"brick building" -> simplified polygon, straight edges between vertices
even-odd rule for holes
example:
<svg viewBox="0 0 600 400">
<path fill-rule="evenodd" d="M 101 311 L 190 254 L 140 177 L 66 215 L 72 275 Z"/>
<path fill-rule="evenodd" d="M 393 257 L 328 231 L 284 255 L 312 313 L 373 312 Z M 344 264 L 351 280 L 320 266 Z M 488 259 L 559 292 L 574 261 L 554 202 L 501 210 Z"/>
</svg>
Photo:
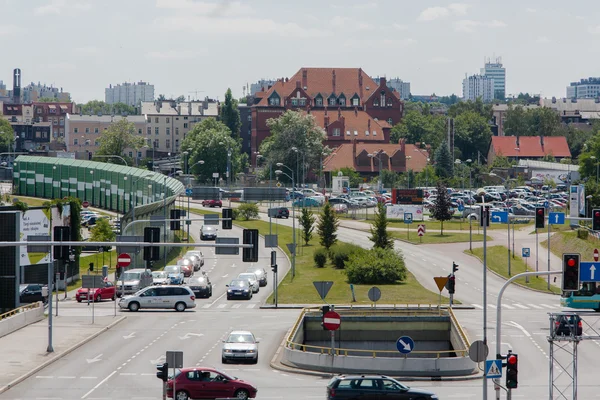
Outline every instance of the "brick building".
<svg viewBox="0 0 600 400">
<path fill-rule="evenodd" d="M 56 102 L 58 103 L 42 102 L 33 102 L 33 113 L 36 122 L 48 122 L 53 127 L 52 140 L 57 140 L 57 139 L 65 136 L 65 130 L 66 118 L 68 114 L 73 114 L 76 107 L 74 103 L 64 103 Z"/>
</svg>

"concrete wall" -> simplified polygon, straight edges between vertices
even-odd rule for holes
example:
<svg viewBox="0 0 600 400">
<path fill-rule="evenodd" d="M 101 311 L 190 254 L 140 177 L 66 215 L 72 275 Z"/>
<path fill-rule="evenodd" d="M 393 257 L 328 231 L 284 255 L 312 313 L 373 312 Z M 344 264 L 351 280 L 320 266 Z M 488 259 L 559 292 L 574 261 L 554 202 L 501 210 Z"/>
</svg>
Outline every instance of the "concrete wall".
<svg viewBox="0 0 600 400">
<path fill-rule="evenodd" d="M 18 330 L 28 325 L 39 321 L 44 319 L 44 308 L 40 302 L 40 306 L 36 308 L 20 312 L 12 316 L 5 319 L 0 320 L 0 337 L 2 337 Z"/>
</svg>

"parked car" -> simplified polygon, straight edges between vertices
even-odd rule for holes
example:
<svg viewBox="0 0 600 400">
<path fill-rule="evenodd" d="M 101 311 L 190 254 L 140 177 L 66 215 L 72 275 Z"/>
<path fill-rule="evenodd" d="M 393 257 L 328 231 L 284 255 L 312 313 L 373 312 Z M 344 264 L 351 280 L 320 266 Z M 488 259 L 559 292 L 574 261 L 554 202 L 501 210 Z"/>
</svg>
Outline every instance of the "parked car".
<svg viewBox="0 0 600 400">
<path fill-rule="evenodd" d="M 193 274 L 194 270 L 194 266 L 192 260 L 188 258 L 184 258 L 177 261 L 177 265 L 179 265 L 184 275 L 184 277 L 191 277 Z"/>
<path fill-rule="evenodd" d="M 205 225 L 204 224 L 201 228 L 200 235 L 200 239 L 203 240 L 216 240 L 217 236 L 217 229 L 211 226 Z"/>
<path fill-rule="evenodd" d="M 153 281 L 153 285 L 165 285 L 170 284 L 170 279 L 167 272 L 165 271 L 153 271 L 152 273 Z"/>
<path fill-rule="evenodd" d="M 212 200 L 203 200 L 202 202 L 202 206 L 205 207 L 222 207 L 222 201 L 220 200 L 210 199 Z"/>
<path fill-rule="evenodd" d="M 244 279 L 238 279 L 236 278 L 230 282 L 227 286 L 227 300 L 230 300 L 236 297 L 240 297 L 244 298 L 248 300 L 252 299 L 252 290 L 248 281 Z"/>
<path fill-rule="evenodd" d="M 269 208 L 268 211 L 268 216 L 274 218 L 289 218 L 289 213 L 290 215 L 289 209 L 286 207 L 277 207 L 273 208 Z"/>
<path fill-rule="evenodd" d="M 102 288 L 93 288 L 88 290 L 88 288 L 79 288 L 76 294 L 76 298 L 77 302 L 88 301 L 88 299 L 92 301 L 100 302 L 102 300 L 116 300 L 116 289 L 112 282 L 106 281 Z"/>
<path fill-rule="evenodd" d="M 581 318 L 577 315 L 569 315 L 571 316 L 563 315 L 559 315 L 555 321 L 555 335 L 560 336 L 581 336 L 583 331 Z"/>
<path fill-rule="evenodd" d="M 222 355 L 222 363 L 226 363 L 231 360 L 238 361 L 249 361 L 255 365 L 258 361 L 258 344 L 259 342 L 251 332 L 247 331 L 234 331 L 229 334 L 227 339 L 223 340 Z"/>
<path fill-rule="evenodd" d="M 417 399 L 421 400 L 438 399 L 437 395 L 431 392 L 406 386 L 394 379 L 383 375 L 342 375 L 331 378 L 327 386 L 327 400 L 342 399 L 351 399 L 355 400 L 366 399 Z"/>
<path fill-rule="evenodd" d="M 288 199 L 300 199 L 304 198 L 304 196 L 302 192 L 298 191 L 289 191 L 287 195 Z"/>
<path fill-rule="evenodd" d="M 356 208 L 359 206 L 357 202 L 348 199 L 340 196 L 340 197 L 331 198 L 327 201 L 332 205 L 339 204 L 343 204 L 347 206 L 347 208 Z"/>
<path fill-rule="evenodd" d="M 194 293 L 197 298 L 203 297 L 208 298 L 212 296 L 212 285 L 208 275 L 204 274 L 200 274 L 191 278 L 188 282 L 188 286 Z"/>
<path fill-rule="evenodd" d="M 321 206 L 321 202 L 315 198 L 311 197 L 305 197 L 307 198 L 302 198 L 297 200 L 293 202 L 293 206 L 296 207 L 317 207 Z"/>
<path fill-rule="evenodd" d="M 248 281 L 253 293 L 258 293 L 260 287 L 257 276 L 253 273 L 249 273 L 248 272 L 244 273 L 240 273 L 237 278 L 240 279 L 244 279 Z"/>
<path fill-rule="evenodd" d="M 340 214 L 347 213 L 348 211 L 348 207 L 346 204 L 338 203 L 339 204 L 334 204 L 333 207 L 334 212 Z"/>
<path fill-rule="evenodd" d="M 260 288 L 261 287 L 263 287 L 267 285 L 267 273 L 264 268 L 260 267 L 250 267 L 245 271 L 248 273 L 254 273 L 256 276 L 258 280 Z"/>
<path fill-rule="evenodd" d="M 48 299 L 48 286 L 41 284 L 22 284 L 19 286 L 20 294 L 20 303 L 23 304 L 32 303 L 40 301 L 46 303 Z"/>
<path fill-rule="evenodd" d="M 153 286 L 145 288 L 133 295 L 122 297 L 119 302 L 119 307 L 123 309 L 128 309 L 133 312 L 146 308 L 155 309 L 174 309 L 182 313 L 187 308 L 192 308 L 196 307 L 195 296 L 191 289 L 183 286 Z"/>
<path fill-rule="evenodd" d="M 167 273 L 170 280 L 170 284 L 173 285 L 179 285 L 183 284 L 184 280 L 184 274 L 182 270 L 181 266 L 177 265 L 166 265 L 163 270 Z"/>
<path fill-rule="evenodd" d="M 203 367 L 177 369 L 175 374 L 167 383 L 167 397 L 179 400 L 198 399 L 232 398 L 241 399 L 255 398 L 258 390 L 255 386 L 243 380 L 228 375 L 213 368 Z M 174 385 L 177 392 L 174 397 L 173 389 Z"/>
</svg>

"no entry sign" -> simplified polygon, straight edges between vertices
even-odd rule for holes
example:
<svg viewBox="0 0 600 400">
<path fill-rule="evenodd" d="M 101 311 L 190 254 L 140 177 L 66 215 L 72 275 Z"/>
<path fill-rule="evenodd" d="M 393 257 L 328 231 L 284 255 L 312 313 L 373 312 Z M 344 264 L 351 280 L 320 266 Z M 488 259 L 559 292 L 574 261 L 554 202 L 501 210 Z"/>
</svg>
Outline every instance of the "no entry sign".
<svg viewBox="0 0 600 400">
<path fill-rule="evenodd" d="M 339 314 L 333 311 L 326 312 L 323 318 L 323 325 L 325 329 L 330 330 L 335 330 L 339 329 L 341 322 L 341 318 Z"/>
<path fill-rule="evenodd" d="M 120 254 L 119 255 L 117 261 L 118 265 L 121 267 L 125 267 L 129 266 L 131 262 L 131 258 L 128 254 L 124 253 Z"/>
</svg>

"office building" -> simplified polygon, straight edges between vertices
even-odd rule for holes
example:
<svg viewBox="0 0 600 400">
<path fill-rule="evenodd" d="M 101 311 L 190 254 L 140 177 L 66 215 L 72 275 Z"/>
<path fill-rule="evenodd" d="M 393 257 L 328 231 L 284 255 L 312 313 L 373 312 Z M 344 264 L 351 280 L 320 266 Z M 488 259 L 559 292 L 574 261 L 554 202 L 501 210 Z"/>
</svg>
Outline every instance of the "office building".
<svg viewBox="0 0 600 400">
<path fill-rule="evenodd" d="M 484 68 L 481 67 L 480 74 L 494 81 L 493 95 L 493 99 L 504 99 L 506 94 L 506 70 L 503 66 L 501 57 L 497 57 L 495 60 L 487 59 L 485 63 Z"/>
<path fill-rule="evenodd" d="M 474 101 L 479 98 L 484 102 L 491 102 L 494 98 L 494 79 L 482 75 L 473 75 L 464 77 L 463 84 L 463 100 L 469 100 Z"/>
<path fill-rule="evenodd" d="M 597 98 L 600 98 L 600 77 L 590 77 L 586 79 L 582 79 L 578 82 L 571 82 L 569 86 L 566 89 L 566 97 L 569 99 Z"/>
<path fill-rule="evenodd" d="M 105 102 L 108 104 L 122 103 L 134 107 L 139 106 L 143 102 L 150 102 L 154 101 L 154 86 L 146 82 L 140 81 L 137 83 L 128 83 L 126 82 L 122 84 L 112 85 L 105 89 Z"/>
</svg>

